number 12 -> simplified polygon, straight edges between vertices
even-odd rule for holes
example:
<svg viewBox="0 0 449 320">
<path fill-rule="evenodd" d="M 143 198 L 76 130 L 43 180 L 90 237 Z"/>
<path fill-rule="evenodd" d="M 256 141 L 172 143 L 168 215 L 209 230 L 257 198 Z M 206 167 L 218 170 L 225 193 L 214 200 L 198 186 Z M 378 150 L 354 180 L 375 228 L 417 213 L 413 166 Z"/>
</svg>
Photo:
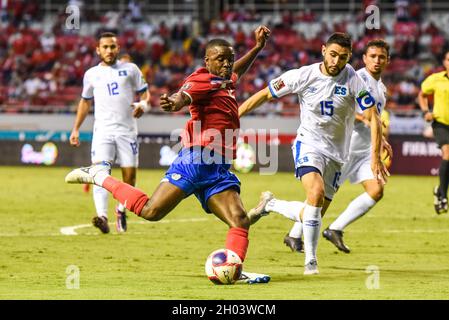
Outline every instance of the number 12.
<svg viewBox="0 0 449 320">
<path fill-rule="evenodd" d="M 119 94 L 117 90 L 118 88 L 118 83 L 116 82 L 114 82 L 110 84 L 107 84 L 108 90 L 110 96 L 113 95 L 117 95 Z"/>
</svg>

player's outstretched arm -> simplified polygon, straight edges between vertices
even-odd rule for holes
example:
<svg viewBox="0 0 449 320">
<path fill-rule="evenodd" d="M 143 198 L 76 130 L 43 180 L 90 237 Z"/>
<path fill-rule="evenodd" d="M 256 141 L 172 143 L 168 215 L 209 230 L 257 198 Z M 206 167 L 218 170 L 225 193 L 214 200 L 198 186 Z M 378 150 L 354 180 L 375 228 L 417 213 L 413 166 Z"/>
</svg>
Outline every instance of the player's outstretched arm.
<svg viewBox="0 0 449 320">
<path fill-rule="evenodd" d="M 255 94 L 253 95 L 241 104 L 239 108 L 239 117 L 241 117 L 247 113 L 258 107 L 264 103 L 272 99 L 273 97 L 268 87 L 266 87 Z"/>
<path fill-rule="evenodd" d="M 81 98 L 78 105 L 76 117 L 74 125 L 72 130 L 71 135 L 69 140 L 71 145 L 74 146 L 78 147 L 80 145 L 79 136 L 79 129 L 84 121 L 88 113 L 91 106 L 91 100 L 87 100 L 83 98 Z"/>
<path fill-rule="evenodd" d="M 250 67 L 254 61 L 258 54 L 265 46 L 266 42 L 269 37 L 271 32 L 270 29 L 263 25 L 256 28 L 255 32 L 256 45 L 242 57 L 234 63 L 233 72 L 237 73 L 240 78 Z"/>
<path fill-rule="evenodd" d="M 191 100 L 189 96 L 188 95 L 181 92 L 182 93 L 178 92 L 174 94 L 173 93 L 170 97 L 166 94 L 163 94 L 160 98 L 160 105 L 163 110 L 169 112 L 174 112 L 178 111 L 183 108 L 183 107 L 191 104 Z"/>
<path fill-rule="evenodd" d="M 370 120 L 371 134 L 372 155 L 371 156 L 371 168 L 376 179 L 380 184 L 384 184 L 387 182 L 387 178 L 390 174 L 381 160 L 382 136 L 382 126 L 379 114 L 376 107 L 372 107 L 365 110 L 363 115 Z"/>
</svg>

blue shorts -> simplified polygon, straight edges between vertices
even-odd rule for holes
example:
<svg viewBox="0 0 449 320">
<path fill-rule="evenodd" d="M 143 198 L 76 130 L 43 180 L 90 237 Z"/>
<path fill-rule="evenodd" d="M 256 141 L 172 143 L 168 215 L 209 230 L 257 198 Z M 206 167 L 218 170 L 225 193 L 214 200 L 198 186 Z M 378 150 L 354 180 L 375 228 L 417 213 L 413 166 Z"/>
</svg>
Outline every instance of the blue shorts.
<svg viewBox="0 0 449 320">
<path fill-rule="evenodd" d="M 177 157 L 169 168 L 165 175 L 165 179 L 172 184 L 180 188 L 189 196 L 194 193 L 200 202 L 203 208 L 207 213 L 211 213 L 207 205 L 208 199 L 215 194 L 222 192 L 228 189 L 233 189 L 240 193 L 240 182 L 236 175 L 229 171 L 231 165 L 222 161 L 216 161 L 220 163 L 207 163 L 207 158 L 206 160 L 201 148 L 186 148 L 181 150 Z"/>
</svg>

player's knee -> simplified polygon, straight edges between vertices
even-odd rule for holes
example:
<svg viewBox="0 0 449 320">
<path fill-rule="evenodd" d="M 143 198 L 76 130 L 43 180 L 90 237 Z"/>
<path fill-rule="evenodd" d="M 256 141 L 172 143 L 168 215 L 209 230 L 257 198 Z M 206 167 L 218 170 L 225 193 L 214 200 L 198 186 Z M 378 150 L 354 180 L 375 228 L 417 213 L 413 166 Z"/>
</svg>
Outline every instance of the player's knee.
<svg viewBox="0 0 449 320">
<path fill-rule="evenodd" d="M 307 203 L 310 205 L 319 207 L 323 205 L 324 201 L 324 188 L 320 187 L 322 186 L 318 186 L 311 189 L 307 192 Z"/>
<path fill-rule="evenodd" d="M 229 222 L 230 227 L 236 227 L 240 228 L 249 229 L 250 223 L 250 221 L 248 217 L 244 211 L 242 211 L 232 215 Z"/>
<path fill-rule="evenodd" d="M 382 186 L 376 186 L 367 192 L 372 199 L 377 202 L 381 200 L 383 197 L 383 193 L 384 191 Z"/>
<path fill-rule="evenodd" d="M 149 200 L 148 203 L 145 205 L 140 214 L 140 217 L 150 221 L 157 221 L 161 220 L 164 216 L 164 213 L 162 209 L 157 207 L 157 206 L 152 205 Z"/>
<path fill-rule="evenodd" d="M 383 188 L 379 188 L 375 194 L 373 198 L 376 202 L 380 201 L 383 197 Z"/>
</svg>

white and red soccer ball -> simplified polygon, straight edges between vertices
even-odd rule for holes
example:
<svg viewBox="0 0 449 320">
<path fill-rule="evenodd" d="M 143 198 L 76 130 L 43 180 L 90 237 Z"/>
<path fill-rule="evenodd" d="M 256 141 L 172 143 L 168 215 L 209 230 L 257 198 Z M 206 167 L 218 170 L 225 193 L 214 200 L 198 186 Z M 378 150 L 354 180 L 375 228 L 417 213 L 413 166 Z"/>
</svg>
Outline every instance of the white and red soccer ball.
<svg viewBox="0 0 449 320">
<path fill-rule="evenodd" d="M 211 281 L 215 284 L 233 284 L 240 278 L 242 270 L 242 262 L 239 256 L 234 252 L 228 249 L 218 249 L 211 253 L 206 260 L 205 269 L 206 274 Z"/>
</svg>

